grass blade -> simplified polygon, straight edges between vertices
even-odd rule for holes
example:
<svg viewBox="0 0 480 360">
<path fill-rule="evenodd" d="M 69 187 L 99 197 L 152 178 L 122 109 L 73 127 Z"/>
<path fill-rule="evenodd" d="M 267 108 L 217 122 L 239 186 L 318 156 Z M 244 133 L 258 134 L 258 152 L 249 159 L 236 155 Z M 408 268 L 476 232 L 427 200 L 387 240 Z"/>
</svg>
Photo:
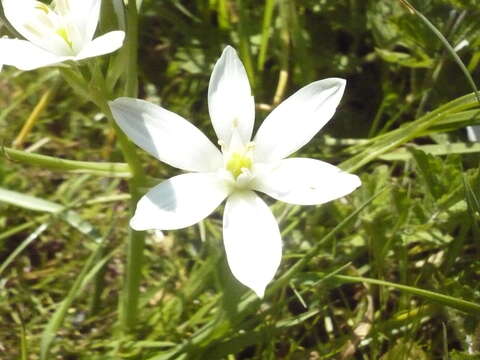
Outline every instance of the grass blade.
<svg viewBox="0 0 480 360">
<path fill-rule="evenodd" d="M 48 228 L 48 224 L 45 223 L 41 225 L 23 241 L 20 244 L 7 258 L 2 264 L 0 267 L 0 276 L 3 272 L 26 247 L 35 240 Z"/>
<path fill-rule="evenodd" d="M 48 323 L 42 334 L 40 347 L 41 351 L 41 360 L 47 360 L 49 351 L 57 332 L 64 320 L 68 310 L 74 300 L 82 291 L 85 286 L 105 264 L 113 254 L 112 252 L 100 261 L 97 262 L 99 253 L 103 252 L 104 242 L 104 238 L 102 241 L 88 259 L 84 265 L 81 271 L 64 300 L 60 304 Z"/>
<path fill-rule="evenodd" d="M 401 284 L 376 279 L 343 275 L 334 275 L 333 278 L 339 281 L 348 283 L 357 282 L 361 282 L 383 286 L 392 287 L 398 290 L 414 295 L 416 295 L 432 302 L 445 306 L 451 307 L 466 313 L 473 315 L 480 315 L 480 304 L 464 300 L 440 293 Z"/>
</svg>

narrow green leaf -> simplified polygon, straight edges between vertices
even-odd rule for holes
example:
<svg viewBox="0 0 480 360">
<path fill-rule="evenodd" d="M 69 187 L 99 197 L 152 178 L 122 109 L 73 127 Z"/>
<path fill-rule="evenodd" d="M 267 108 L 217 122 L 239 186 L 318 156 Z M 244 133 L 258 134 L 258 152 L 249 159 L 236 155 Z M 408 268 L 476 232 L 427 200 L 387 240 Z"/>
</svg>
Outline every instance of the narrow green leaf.
<svg viewBox="0 0 480 360">
<path fill-rule="evenodd" d="M 439 144 L 431 145 L 426 145 L 416 146 L 415 148 L 425 153 L 437 156 L 455 154 L 461 154 L 476 153 L 480 152 L 480 143 L 476 143 L 472 144 L 462 142 L 462 143 Z M 412 154 L 407 148 L 403 147 L 396 150 L 379 156 L 379 159 L 389 161 L 407 161 L 412 159 Z"/>
<path fill-rule="evenodd" d="M 334 275 L 333 278 L 339 281 L 349 283 L 363 282 L 383 286 L 392 287 L 396 289 L 410 294 L 419 296 L 425 299 L 441 305 L 451 307 L 466 313 L 473 315 L 480 315 L 480 304 L 468 301 L 444 294 L 410 286 L 390 282 L 376 279 L 352 276 L 340 275 Z"/>
<path fill-rule="evenodd" d="M 48 224 L 45 223 L 41 225 L 23 241 L 20 244 L 7 258 L 1 265 L 0 268 L 0 276 L 3 272 L 15 259 L 27 246 L 35 240 L 48 228 Z"/>
<path fill-rule="evenodd" d="M 63 171 L 73 173 L 86 173 L 99 176 L 103 176 L 129 178 L 131 177 L 131 173 L 127 164 L 123 163 L 94 162 L 78 161 L 62 159 L 45 155 L 35 154 L 24 151 L 7 148 L 3 148 L 3 151 L 6 158 L 24 164 L 42 167 L 42 168 L 59 171 Z"/>
<path fill-rule="evenodd" d="M 35 211 L 46 212 L 57 216 L 82 233 L 89 236 L 93 241 L 98 241 L 99 237 L 97 230 L 88 222 L 82 219 L 80 215 L 64 206 L 53 202 L 17 192 L 1 188 L 0 189 L 0 202 L 4 202 L 16 206 Z"/>
<path fill-rule="evenodd" d="M 342 169 L 352 172 L 360 168 L 366 164 L 378 158 L 382 155 L 398 147 L 419 136 L 424 136 L 433 130 L 432 129 L 447 117 L 453 114 L 462 112 L 476 107 L 480 104 L 476 100 L 475 94 L 469 94 L 453 100 L 424 115 L 418 119 L 409 123 L 397 129 L 368 140 L 360 145 L 355 145 L 351 151 L 357 154 L 339 165 Z"/>
<path fill-rule="evenodd" d="M 45 200 L 32 196 L 9 190 L 0 188 L 0 202 L 4 202 L 16 206 L 35 211 L 38 211 L 50 213 L 58 213 L 64 210 L 65 208 L 64 206 Z"/>
</svg>

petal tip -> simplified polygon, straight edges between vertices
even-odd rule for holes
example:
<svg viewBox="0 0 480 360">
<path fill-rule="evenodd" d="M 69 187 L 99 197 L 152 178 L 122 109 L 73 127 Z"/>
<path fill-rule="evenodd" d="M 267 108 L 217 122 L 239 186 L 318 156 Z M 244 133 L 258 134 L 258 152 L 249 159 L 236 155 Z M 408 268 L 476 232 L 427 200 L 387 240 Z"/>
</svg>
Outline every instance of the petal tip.
<svg viewBox="0 0 480 360">
<path fill-rule="evenodd" d="M 108 104 L 110 108 L 120 109 L 121 107 L 129 104 L 133 101 L 131 100 L 135 101 L 135 99 L 126 97 L 119 97 L 112 101 L 108 101 Z"/>
<path fill-rule="evenodd" d="M 335 83 L 337 83 L 333 86 L 337 88 L 337 91 L 341 91 L 342 92 L 345 90 L 347 82 L 347 80 L 342 78 L 331 78 L 330 80 Z"/>
<path fill-rule="evenodd" d="M 361 180 L 357 175 L 351 174 L 352 178 L 352 182 L 355 187 L 354 189 L 355 189 L 361 186 L 362 184 Z"/>
<path fill-rule="evenodd" d="M 134 215 L 130 220 L 129 224 L 130 228 L 136 231 L 142 231 L 147 230 L 140 220 L 137 218 L 139 217 Z"/>
<path fill-rule="evenodd" d="M 126 35 L 125 31 L 117 30 L 119 35 L 119 40 L 120 38 L 123 46 L 123 43 L 125 39 Z"/>
<path fill-rule="evenodd" d="M 228 45 L 224 48 L 223 53 L 235 53 L 236 55 L 236 51 L 235 48 L 234 48 L 230 45 Z"/>
<path fill-rule="evenodd" d="M 257 296 L 258 297 L 261 299 L 263 299 L 265 294 L 265 287 L 258 287 L 256 288 L 252 288 L 252 292 L 253 290 L 254 292 Z"/>
</svg>

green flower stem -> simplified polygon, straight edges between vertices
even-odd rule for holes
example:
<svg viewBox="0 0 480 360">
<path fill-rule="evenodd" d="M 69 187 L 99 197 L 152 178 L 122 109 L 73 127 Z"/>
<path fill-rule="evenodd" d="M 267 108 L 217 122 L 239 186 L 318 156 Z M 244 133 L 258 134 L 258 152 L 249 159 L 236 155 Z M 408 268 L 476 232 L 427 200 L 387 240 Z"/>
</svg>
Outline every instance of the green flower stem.
<svg viewBox="0 0 480 360">
<path fill-rule="evenodd" d="M 251 55 L 251 47 L 248 28 L 249 20 L 243 2 L 245 0 L 238 0 L 239 19 L 238 23 L 239 43 L 239 51 L 245 67 L 252 88 L 255 88 L 255 76 L 254 67 Z"/>
<path fill-rule="evenodd" d="M 127 257 L 126 276 L 123 291 L 121 296 L 120 313 L 120 320 L 122 328 L 124 332 L 131 332 L 135 326 L 137 318 L 139 297 L 139 290 L 141 279 L 141 271 L 143 260 L 143 255 L 145 244 L 145 232 L 137 232 L 130 228 L 127 250 Z M 129 181 L 129 191 L 131 195 L 130 213 L 130 217 L 133 216 L 135 207 L 142 194 L 139 189 L 145 182 L 146 178 L 135 148 L 115 122 L 107 103 L 105 101 L 103 110 L 116 132 L 118 142 L 124 157 L 129 166 L 132 173 L 132 177 Z"/>
<path fill-rule="evenodd" d="M 128 243 L 126 277 L 121 299 L 120 318 L 122 328 L 124 332 L 131 332 L 136 324 L 138 310 L 139 296 L 139 291 L 141 279 L 141 270 L 144 256 L 145 238 L 145 232 L 138 232 L 131 229 Z M 138 14 L 137 1 L 129 1 L 127 7 L 127 38 L 126 47 L 128 54 L 128 68 L 126 74 L 126 80 L 125 95 L 131 97 L 137 97 L 138 91 L 138 71 L 137 67 L 138 59 Z M 115 123 L 112 122 L 126 160 L 130 165 L 134 175 L 130 184 L 130 192 L 132 197 L 131 208 L 131 215 L 133 215 L 133 211 L 140 196 L 139 187 L 145 181 L 145 175 L 138 159 L 133 145 Z M 112 119 L 110 110 L 108 116 Z"/>
<path fill-rule="evenodd" d="M 125 91 L 125 96 L 134 97 L 138 97 L 138 10 L 136 1 L 129 1 L 127 7 L 127 38 L 125 47 L 128 54 L 127 73 Z"/>
<path fill-rule="evenodd" d="M 116 133 L 119 146 L 130 170 L 131 176 L 129 180 L 129 190 L 131 197 L 130 215 L 132 216 L 137 202 L 142 194 L 139 188 L 145 183 L 146 177 L 135 148 L 115 122 L 108 104 L 109 95 L 105 81 L 99 67 L 95 64 L 89 63 L 93 82 L 87 81 L 79 69 L 60 69 L 64 78 L 76 91 L 96 104 L 109 120 Z M 132 332 L 135 326 L 138 312 L 139 292 L 145 242 L 145 233 L 130 230 L 127 252 L 126 276 L 123 290 L 120 301 L 120 320 L 122 329 L 124 333 Z M 127 51 L 127 70 L 125 74 L 125 88 L 124 95 L 130 97 L 136 97 L 138 90 L 138 71 L 137 67 L 138 53 L 138 10 L 136 1 L 129 1 L 127 7 L 127 39 L 123 51 Z"/>
<path fill-rule="evenodd" d="M 102 74 L 96 64 L 90 64 L 90 72 L 95 81 L 95 86 L 88 86 L 89 82 L 85 80 L 80 71 L 62 70 L 64 77 L 75 90 L 88 98 L 98 106 L 108 119 L 116 134 L 118 143 L 124 158 L 130 170 L 131 176 L 129 180 L 129 191 L 131 196 L 130 217 L 133 215 L 136 204 L 142 194 L 139 189 L 145 183 L 146 177 L 134 145 L 125 135 L 115 122 L 108 103 L 108 91 Z M 135 326 L 138 311 L 139 291 L 143 258 L 143 252 L 145 244 L 145 233 L 130 229 L 127 248 L 127 261 L 125 279 L 120 301 L 120 321 L 122 330 L 126 333 L 131 332 Z M 136 66 L 129 60 L 129 70 L 126 74 L 127 96 L 136 96 L 136 81 L 128 80 L 131 76 L 137 76 Z M 135 27 L 137 23 L 133 15 L 137 14 L 134 4 L 135 11 L 130 11 L 127 33 L 128 39 L 137 34 Z M 127 44 L 129 51 L 136 52 L 136 40 L 128 40 Z M 136 60 L 136 55 L 128 55 L 133 56 Z"/>
<path fill-rule="evenodd" d="M 263 72 L 266 60 L 268 45 L 270 37 L 270 33 L 272 25 L 273 16 L 276 0 L 265 0 L 265 8 L 263 16 L 262 31 L 260 46 L 257 67 L 258 71 Z"/>
<path fill-rule="evenodd" d="M 114 119 L 108 103 L 109 94 L 102 73 L 97 65 L 90 63 L 91 78 L 96 80 L 96 85 L 88 88 L 89 98 L 98 106 L 108 119 L 115 132 L 118 143 L 124 158 L 130 169 L 131 176 L 128 183 L 131 197 L 130 210 L 130 217 L 133 216 L 136 205 L 142 194 L 140 188 L 146 183 L 146 177 L 134 145 L 117 125 Z M 131 333 L 135 326 L 138 315 L 139 291 L 141 279 L 141 273 L 145 243 L 145 232 L 137 232 L 130 228 L 127 246 L 127 259 L 125 280 L 120 300 L 120 322 L 123 333 Z M 128 69 L 126 73 L 126 96 L 135 97 L 137 93 L 137 41 L 138 31 L 137 10 L 135 2 L 129 2 L 127 22 L 127 41 L 126 46 L 128 53 Z M 81 89 L 82 86 L 77 74 L 67 74 L 72 83 Z"/>
</svg>

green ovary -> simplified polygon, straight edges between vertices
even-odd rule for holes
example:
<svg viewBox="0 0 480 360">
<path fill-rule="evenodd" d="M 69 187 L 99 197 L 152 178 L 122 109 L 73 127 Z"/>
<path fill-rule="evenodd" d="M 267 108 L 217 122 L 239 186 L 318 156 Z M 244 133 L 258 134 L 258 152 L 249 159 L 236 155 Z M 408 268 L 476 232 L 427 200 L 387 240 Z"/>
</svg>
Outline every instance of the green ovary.
<svg viewBox="0 0 480 360">
<path fill-rule="evenodd" d="M 251 169 L 252 164 L 252 160 L 248 157 L 243 154 L 235 153 L 233 153 L 228 161 L 226 165 L 226 169 L 233 175 L 235 179 L 242 173 L 242 169 Z"/>
</svg>

